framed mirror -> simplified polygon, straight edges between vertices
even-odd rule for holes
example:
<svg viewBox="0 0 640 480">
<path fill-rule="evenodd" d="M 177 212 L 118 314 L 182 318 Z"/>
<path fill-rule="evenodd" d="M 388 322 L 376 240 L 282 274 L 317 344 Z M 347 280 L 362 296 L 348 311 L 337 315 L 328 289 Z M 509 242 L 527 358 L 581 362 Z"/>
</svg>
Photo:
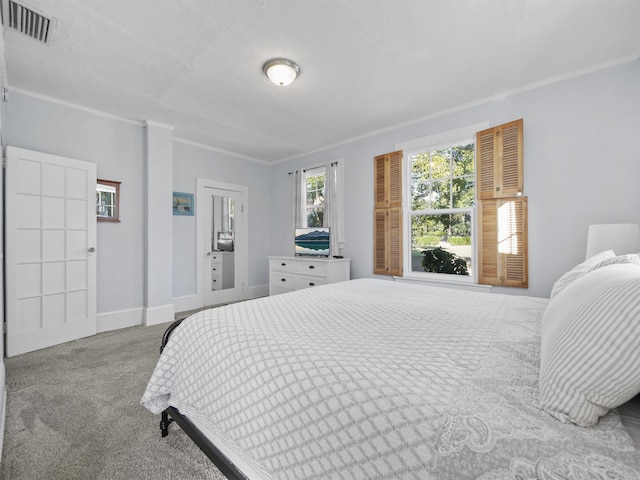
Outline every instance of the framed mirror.
<svg viewBox="0 0 640 480">
<path fill-rule="evenodd" d="M 120 200 L 119 201 L 120 187 L 120 182 L 98 179 L 96 186 L 96 209 L 97 221 L 102 222 L 119 222 Z"/>
</svg>

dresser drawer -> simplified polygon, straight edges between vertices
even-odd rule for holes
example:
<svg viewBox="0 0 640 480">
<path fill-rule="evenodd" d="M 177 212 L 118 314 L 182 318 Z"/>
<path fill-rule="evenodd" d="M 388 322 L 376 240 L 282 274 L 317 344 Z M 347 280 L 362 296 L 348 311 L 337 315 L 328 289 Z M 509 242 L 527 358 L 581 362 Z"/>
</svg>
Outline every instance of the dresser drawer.
<svg viewBox="0 0 640 480">
<path fill-rule="evenodd" d="M 301 276 L 297 277 L 297 281 L 296 288 L 301 289 L 309 288 L 315 286 L 324 285 L 328 283 L 326 277 L 320 277 L 308 276 L 304 275 L 306 276 Z"/>
<path fill-rule="evenodd" d="M 212 265 L 221 265 L 223 260 L 223 255 L 217 252 L 213 252 L 211 256 L 211 261 Z"/>
<path fill-rule="evenodd" d="M 275 259 L 271 259 L 270 267 L 272 272 L 296 272 L 296 263 L 294 260 L 282 259 L 277 258 Z"/>
<path fill-rule="evenodd" d="M 222 290 L 223 288 L 223 280 L 222 275 L 218 275 L 214 274 L 212 276 L 212 280 L 211 287 L 212 291 Z"/>
<path fill-rule="evenodd" d="M 327 266 L 326 262 L 310 260 L 303 260 L 296 263 L 296 273 L 303 275 L 310 275 L 320 277 L 327 277 Z"/>
<path fill-rule="evenodd" d="M 284 272 L 277 272 L 273 271 L 270 281 L 270 286 L 274 288 L 290 290 L 295 290 L 297 287 L 297 277 L 294 273 Z"/>
</svg>

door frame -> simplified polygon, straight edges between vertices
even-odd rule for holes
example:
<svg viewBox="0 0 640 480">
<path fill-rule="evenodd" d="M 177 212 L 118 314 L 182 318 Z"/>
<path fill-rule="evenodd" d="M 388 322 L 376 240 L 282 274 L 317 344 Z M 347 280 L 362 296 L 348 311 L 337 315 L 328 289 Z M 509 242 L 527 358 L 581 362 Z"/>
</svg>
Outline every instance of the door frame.
<svg viewBox="0 0 640 480">
<path fill-rule="evenodd" d="M 241 194 L 242 201 L 240 207 L 240 219 L 236 218 L 236 224 L 240 226 L 242 237 L 236 237 L 234 244 L 234 249 L 237 254 L 234 259 L 238 266 L 236 270 L 239 274 L 235 280 L 237 285 L 240 289 L 240 297 L 233 300 L 245 300 L 248 284 L 248 186 L 240 185 L 200 178 L 197 178 L 197 196 L 196 223 L 196 295 L 201 307 L 205 307 L 205 274 L 211 274 L 205 271 L 204 266 L 206 255 L 208 251 L 205 240 L 207 233 L 205 229 L 207 222 L 206 216 L 209 210 L 205 206 L 211 189 L 232 191 Z"/>
</svg>

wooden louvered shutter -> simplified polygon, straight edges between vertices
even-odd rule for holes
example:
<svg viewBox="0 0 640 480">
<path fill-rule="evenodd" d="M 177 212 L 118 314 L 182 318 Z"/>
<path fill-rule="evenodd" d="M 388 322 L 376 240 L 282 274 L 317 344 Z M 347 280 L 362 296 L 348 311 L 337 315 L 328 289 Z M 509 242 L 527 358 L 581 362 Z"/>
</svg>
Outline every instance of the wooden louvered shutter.
<svg viewBox="0 0 640 480">
<path fill-rule="evenodd" d="M 494 198 L 495 182 L 495 134 L 494 129 L 490 129 L 477 133 L 476 145 L 477 155 L 476 161 L 477 179 L 477 192 L 479 199 Z"/>
<path fill-rule="evenodd" d="M 528 226 L 527 221 L 528 199 L 523 196 L 480 201 L 478 213 L 482 220 L 478 251 L 479 255 L 479 283 L 503 286 L 528 288 L 528 260 L 527 256 L 528 244 Z"/>
<path fill-rule="evenodd" d="M 478 132 L 476 136 L 477 154 L 477 190 L 479 199 L 496 198 L 519 195 L 523 190 L 523 119 Z"/>
<path fill-rule="evenodd" d="M 387 209 L 382 208 L 374 210 L 374 274 L 387 274 L 387 268 L 386 261 L 387 229 L 386 227 L 387 223 L 386 219 L 387 217 Z"/>
<path fill-rule="evenodd" d="M 402 211 L 401 207 L 394 207 L 387 210 L 387 228 L 388 232 L 387 247 L 388 253 L 387 257 L 388 275 L 398 276 L 402 276 L 403 272 L 402 265 Z"/>
<path fill-rule="evenodd" d="M 482 284 L 528 288 L 528 256 L 527 197 L 522 196 L 523 188 L 523 119 L 515 121 L 498 126 L 477 133 L 476 145 L 477 155 L 477 184 L 479 227 L 478 232 L 478 281 Z"/>
<path fill-rule="evenodd" d="M 402 276 L 402 150 L 386 154 L 374 157 L 375 178 L 374 193 L 375 204 L 374 217 L 374 274 Z"/>
</svg>

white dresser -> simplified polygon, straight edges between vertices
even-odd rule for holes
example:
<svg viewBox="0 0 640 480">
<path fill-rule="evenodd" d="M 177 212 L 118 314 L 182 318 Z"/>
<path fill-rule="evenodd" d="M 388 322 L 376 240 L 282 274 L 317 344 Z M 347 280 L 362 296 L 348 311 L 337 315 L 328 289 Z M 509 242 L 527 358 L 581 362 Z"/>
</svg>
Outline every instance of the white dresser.
<svg viewBox="0 0 640 480">
<path fill-rule="evenodd" d="M 222 251 L 213 251 L 211 254 L 211 273 L 212 277 L 211 286 L 212 291 L 215 290 L 220 290 L 234 287 L 234 252 Z"/>
<path fill-rule="evenodd" d="M 348 280 L 350 279 L 350 260 L 345 258 L 338 259 L 302 256 L 270 256 L 269 261 L 269 295 L 273 295 L 330 283 Z"/>
</svg>

